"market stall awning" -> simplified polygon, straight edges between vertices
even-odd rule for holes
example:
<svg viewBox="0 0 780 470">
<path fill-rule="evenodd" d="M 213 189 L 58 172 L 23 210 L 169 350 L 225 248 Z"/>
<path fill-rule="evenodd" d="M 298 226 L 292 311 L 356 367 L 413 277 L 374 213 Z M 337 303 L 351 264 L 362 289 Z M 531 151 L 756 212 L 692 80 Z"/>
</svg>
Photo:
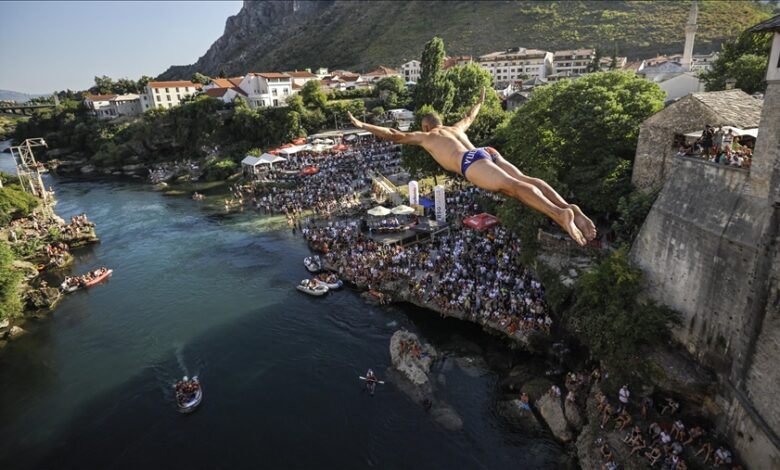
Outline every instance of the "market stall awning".
<svg viewBox="0 0 780 470">
<path fill-rule="evenodd" d="M 386 216 L 392 213 L 391 210 L 385 207 L 381 206 L 377 206 L 367 211 L 368 214 L 374 216 Z"/>
<path fill-rule="evenodd" d="M 301 138 L 294 139 L 292 142 L 292 144 L 297 145 L 304 145 L 308 142 L 307 141 L 306 137 L 299 137 Z"/>
<path fill-rule="evenodd" d="M 415 213 L 415 209 L 411 207 L 404 205 L 400 205 L 395 207 L 391 210 L 392 214 L 399 215 L 410 215 L 414 213 Z"/>
<path fill-rule="evenodd" d="M 463 221 L 464 224 L 476 230 L 482 231 L 499 224 L 498 219 L 494 216 L 490 214 L 484 213 L 479 214 L 475 215 L 465 218 Z"/>
</svg>

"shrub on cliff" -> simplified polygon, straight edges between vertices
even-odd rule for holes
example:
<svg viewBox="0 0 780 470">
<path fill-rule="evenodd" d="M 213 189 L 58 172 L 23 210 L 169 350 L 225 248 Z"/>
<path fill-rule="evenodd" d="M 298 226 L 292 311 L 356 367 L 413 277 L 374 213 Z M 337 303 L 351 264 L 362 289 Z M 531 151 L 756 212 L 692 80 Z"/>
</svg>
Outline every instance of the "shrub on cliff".
<svg viewBox="0 0 780 470">
<path fill-rule="evenodd" d="M 212 181 L 225 180 L 234 174 L 237 169 L 237 165 L 234 161 L 226 159 L 222 160 L 215 159 L 208 162 L 204 170 L 206 179 Z"/>
<path fill-rule="evenodd" d="M 22 304 L 18 289 L 19 282 L 22 280 L 23 273 L 13 267 L 14 256 L 7 242 L 3 241 L 0 244 L 0 319 L 15 317 L 21 315 L 22 311 Z"/>
<path fill-rule="evenodd" d="M 39 200 L 33 196 L 24 192 L 20 186 L 13 184 L 0 188 L 0 226 L 5 226 L 13 220 L 19 218 L 28 216 L 39 204 Z"/>
<path fill-rule="evenodd" d="M 628 366 L 641 352 L 642 346 L 651 346 L 666 340 L 669 336 L 671 325 L 680 321 L 677 313 L 665 307 L 657 305 L 650 301 L 639 301 L 642 294 L 642 270 L 630 262 L 627 248 L 623 248 L 604 259 L 592 270 L 582 275 L 575 291 L 576 301 L 568 320 L 574 331 L 590 349 L 594 355 L 618 368 Z"/>
</svg>

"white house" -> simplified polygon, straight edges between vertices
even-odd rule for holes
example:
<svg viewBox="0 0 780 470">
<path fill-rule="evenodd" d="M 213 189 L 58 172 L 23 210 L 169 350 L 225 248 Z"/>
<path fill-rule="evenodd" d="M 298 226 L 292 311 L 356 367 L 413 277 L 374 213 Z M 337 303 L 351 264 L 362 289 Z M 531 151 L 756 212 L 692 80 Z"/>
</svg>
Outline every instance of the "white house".
<svg viewBox="0 0 780 470">
<path fill-rule="evenodd" d="M 240 83 L 244 78 L 242 75 L 241 77 L 225 78 L 214 78 L 207 84 L 202 87 L 203 92 L 213 88 L 227 88 L 238 87 Z"/>
<path fill-rule="evenodd" d="M 181 81 L 160 81 L 150 82 L 146 85 L 144 94 L 141 97 L 141 105 L 143 111 L 153 108 L 171 108 L 180 104 L 180 101 L 195 94 L 203 87 L 199 84 L 183 80 Z"/>
<path fill-rule="evenodd" d="M 685 72 L 658 83 L 659 87 L 666 92 L 667 96 L 665 102 L 669 103 L 687 95 L 691 93 L 697 93 L 705 91 L 704 83 L 692 72 Z"/>
<path fill-rule="evenodd" d="M 238 87 L 222 87 L 218 88 L 210 88 L 205 90 L 205 94 L 210 97 L 218 99 L 226 103 L 232 103 L 236 97 L 237 98 L 247 99 L 247 94 L 242 90 Z"/>
<path fill-rule="evenodd" d="M 115 117 L 115 115 L 111 108 L 111 100 L 117 96 L 116 94 L 111 94 L 107 95 L 84 95 L 84 104 L 91 112 L 91 113 L 99 118 L 105 119 Z"/>
<path fill-rule="evenodd" d="M 364 80 L 372 83 L 382 79 L 383 78 L 395 76 L 397 77 L 401 75 L 394 69 L 384 66 L 380 65 L 378 68 L 370 72 L 360 75 Z"/>
<path fill-rule="evenodd" d="M 567 50 L 555 51 L 553 54 L 553 70 L 555 74 L 574 75 L 580 75 L 588 72 L 588 66 L 592 63 L 595 56 L 595 49 L 577 49 L 575 50 Z"/>
<path fill-rule="evenodd" d="M 480 56 L 478 60 L 480 66 L 491 74 L 496 82 L 521 80 L 525 77 L 532 78 L 543 78 L 552 73 L 553 53 L 541 50 L 518 47 L 503 51 L 495 52 Z"/>
<path fill-rule="evenodd" d="M 284 73 L 272 72 L 266 72 L 262 73 L 248 73 L 240 83 L 239 88 L 247 93 L 250 107 L 259 107 L 274 106 L 272 107 L 286 106 L 286 101 L 293 93 L 293 84 L 292 77 Z"/>
<path fill-rule="evenodd" d="M 140 96 L 136 94 L 129 93 L 129 94 L 118 95 L 110 100 L 110 109 L 118 116 L 132 116 L 140 114 L 143 112 L 141 103 Z"/>
<path fill-rule="evenodd" d="M 314 80 L 318 80 L 318 76 L 311 72 L 307 70 L 303 71 L 283 72 L 287 75 L 291 77 L 293 86 L 294 88 L 298 89 L 304 85 L 308 82 Z"/>
<path fill-rule="evenodd" d="M 407 82 L 418 82 L 420 78 L 421 70 L 421 62 L 417 60 L 411 60 L 401 65 L 401 75 L 403 79 Z"/>
</svg>

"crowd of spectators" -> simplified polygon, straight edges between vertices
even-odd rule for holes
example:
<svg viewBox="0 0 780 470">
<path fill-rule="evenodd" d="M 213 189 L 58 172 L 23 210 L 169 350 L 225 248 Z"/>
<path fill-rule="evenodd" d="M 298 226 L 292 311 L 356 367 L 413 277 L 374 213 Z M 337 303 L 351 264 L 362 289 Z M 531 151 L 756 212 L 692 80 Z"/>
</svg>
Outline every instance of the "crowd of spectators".
<svg viewBox="0 0 780 470">
<path fill-rule="evenodd" d="M 291 218 L 298 218 L 304 211 L 313 210 L 316 215 L 325 218 L 344 213 L 360 205 L 360 194 L 371 187 L 372 178 L 376 173 L 389 174 L 397 173 L 400 168 L 400 146 L 390 142 L 377 141 L 372 139 L 357 144 L 345 151 L 320 153 L 302 152 L 287 157 L 287 161 L 276 164 L 259 175 L 259 179 L 241 187 L 239 193 L 233 196 L 242 205 L 246 202 L 259 211 L 269 214 L 284 214 Z M 305 168 L 316 168 L 319 172 L 309 175 L 301 174 Z"/>
<path fill-rule="evenodd" d="M 724 130 L 722 126 L 717 129 L 707 124 L 700 137 L 691 145 L 681 144 L 676 155 L 687 157 L 701 158 L 713 163 L 748 169 L 751 165 L 754 141 L 751 137 L 742 137 L 735 135 L 731 128 Z"/>
<path fill-rule="evenodd" d="M 336 270 L 341 278 L 362 286 L 386 288 L 390 286 L 407 293 L 411 298 L 440 312 L 465 318 L 501 329 L 509 335 L 521 335 L 531 331 L 549 332 L 552 324 L 544 299 L 544 290 L 540 283 L 520 262 L 520 242 L 512 232 L 500 226 L 479 232 L 466 228 L 456 222 L 447 234 L 436 235 L 431 242 L 406 246 L 381 244 L 373 240 L 364 233 L 357 221 L 335 221 L 320 226 L 312 224 L 303 229 L 303 233 L 310 246 L 325 253 L 325 263 Z M 452 211 L 456 213 L 474 208 L 473 203 L 482 192 L 474 187 L 452 195 Z"/>
</svg>

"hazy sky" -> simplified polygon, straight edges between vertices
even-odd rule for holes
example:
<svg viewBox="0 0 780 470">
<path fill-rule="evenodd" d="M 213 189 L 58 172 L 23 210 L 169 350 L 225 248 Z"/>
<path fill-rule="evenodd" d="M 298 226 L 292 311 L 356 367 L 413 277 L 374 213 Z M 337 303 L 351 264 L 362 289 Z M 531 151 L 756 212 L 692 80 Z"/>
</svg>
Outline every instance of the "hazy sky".
<svg viewBox="0 0 780 470">
<path fill-rule="evenodd" d="M 235 14 L 241 9 L 242 1 L 39 1 L 0 1 L 0 89 L 32 93 L 49 93 L 55 90 L 88 88 L 96 75 L 136 79 L 143 75 L 155 76 L 171 66 L 194 63 L 223 32 L 227 17 Z"/>
</svg>

